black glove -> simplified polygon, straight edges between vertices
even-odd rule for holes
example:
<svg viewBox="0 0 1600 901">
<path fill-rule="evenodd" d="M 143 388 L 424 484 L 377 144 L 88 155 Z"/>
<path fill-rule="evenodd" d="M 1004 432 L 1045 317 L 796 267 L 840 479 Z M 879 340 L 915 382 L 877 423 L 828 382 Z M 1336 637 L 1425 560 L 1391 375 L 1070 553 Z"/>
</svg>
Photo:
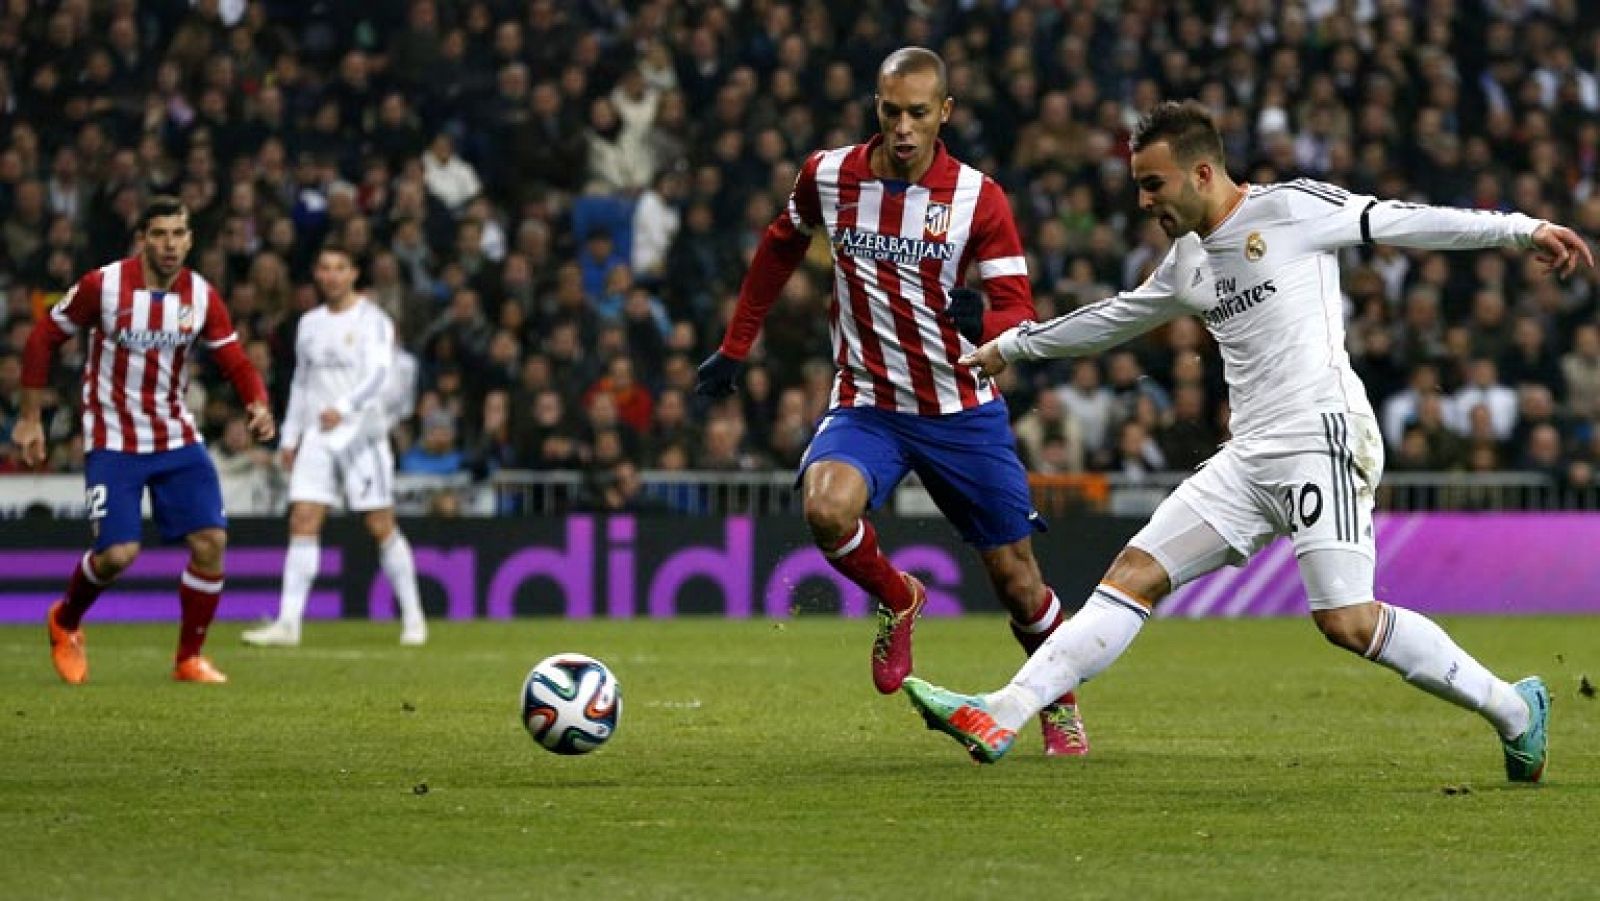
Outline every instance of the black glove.
<svg viewBox="0 0 1600 901">
<path fill-rule="evenodd" d="M 743 363 L 726 355 L 719 350 L 707 357 L 698 367 L 695 394 L 713 399 L 727 397 L 735 391 L 735 383 Z"/>
<path fill-rule="evenodd" d="M 940 315 L 952 324 L 962 336 L 975 345 L 981 344 L 984 329 L 983 320 L 986 305 L 983 296 L 978 292 L 968 288 L 958 287 L 948 292 L 948 304 Z"/>
</svg>

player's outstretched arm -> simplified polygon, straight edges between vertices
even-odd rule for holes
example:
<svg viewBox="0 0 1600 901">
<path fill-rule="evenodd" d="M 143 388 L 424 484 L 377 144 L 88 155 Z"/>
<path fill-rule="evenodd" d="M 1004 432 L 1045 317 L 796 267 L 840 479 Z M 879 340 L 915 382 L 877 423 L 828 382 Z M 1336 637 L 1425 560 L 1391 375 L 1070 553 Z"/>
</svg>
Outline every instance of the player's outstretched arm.
<svg viewBox="0 0 1600 901">
<path fill-rule="evenodd" d="M 737 305 L 719 348 L 699 365 L 695 393 L 712 399 L 732 395 L 743 362 L 759 334 L 762 322 L 790 277 L 802 262 L 810 245 L 812 230 L 822 225 L 822 217 L 816 175 L 824 154 L 820 151 L 811 155 L 800 167 L 785 210 L 779 213 L 763 234 L 741 285 Z"/>
<path fill-rule="evenodd" d="M 1139 288 L 1121 293 L 1070 312 L 1043 323 L 1025 322 L 1008 330 L 976 350 L 959 360 L 988 377 L 998 376 L 1013 361 L 1075 357 L 1100 352 L 1150 330 L 1190 310 L 1183 299 L 1192 292 L 1204 292 L 1210 280 L 1209 262 L 1198 238 L 1192 232 L 1179 239 L 1153 275 Z M 1197 288 L 1194 279 L 1197 274 L 1202 280 Z M 1174 289 L 1181 280 L 1184 291 Z"/>
<path fill-rule="evenodd" d="M 1575 272 L 1580 264 L 1593 271 L 1595 265 L 1592 250 L 1584 239 L 1570 228 L 1546 221 L 1533 232 L 1531 239 L 1536 256 L 1549 270 L 1564 279 Z"/>
<path fill-rule="evenodd" d="M 712 398 L 725 397 L 733 393 L 742 362 L 749 352 L 759 334 L 762 323 L 782 289 L 802 261 L 810 243 L 810 235 L 797 229 L 787 214 L 780 214 L 767 229 L 757 249 L 741 286 L 736 308 L 721 344 L 699 367 L 695 389 L 697 394 Z"/>
</svg>

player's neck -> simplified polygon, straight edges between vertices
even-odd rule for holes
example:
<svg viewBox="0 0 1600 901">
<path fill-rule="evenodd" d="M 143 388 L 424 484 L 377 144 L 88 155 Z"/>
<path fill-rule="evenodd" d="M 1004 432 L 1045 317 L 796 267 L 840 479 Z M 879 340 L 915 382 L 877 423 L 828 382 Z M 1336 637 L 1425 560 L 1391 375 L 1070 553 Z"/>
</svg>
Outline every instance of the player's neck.
<svg viewBox="0 0 1600 901">
<path fill-rule="evenodd" d="M 1213 231 L 1229 218 L 1242 202 L 1247 194 L 1247 187 L 1230 181 L 1223 185 L 1218 185 L 1217 190 L 1222 202 L 1215 207 L 1214 211 L 1202 222 L 1200 231 L 1201 237 L 1209 236 Z"/>
<path fill-rule="evenodd" d="M 355 306 L 359 299 L 359 295 L 352 291 L 337 299 L 329 298 L 326 303 L 331 312 L 338 313 L 344 312 Z"/>
</svg>

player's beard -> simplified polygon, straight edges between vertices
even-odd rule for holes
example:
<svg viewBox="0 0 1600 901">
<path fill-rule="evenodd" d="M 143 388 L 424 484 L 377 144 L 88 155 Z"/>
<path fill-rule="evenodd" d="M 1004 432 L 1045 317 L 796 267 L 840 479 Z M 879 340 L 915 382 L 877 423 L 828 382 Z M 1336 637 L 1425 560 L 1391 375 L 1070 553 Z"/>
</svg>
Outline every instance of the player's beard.
<svg viewBox="0 0 1600 901">
<path fill-rule="evenodd" d="M 144 264 L 147 271 L 154 276 L 154 281 L 158 281 L 164 284 L 169 284 L 175 277 L 178 271 L 182 266 L 182 258 L 178 257 L 171 266 L 164 265 L 159 255 L 148 251 L 144 254 Z"/>
<path fill-rule="evenodd" d="M 1178 198 L 1168 205 L 1167 209 L 1158 213 L 1158 223 L 1169 239 L 1175 239 L 1189 232 L 1198 230 L 1204 220 L 1204 200 L 1193 184 L 1186 181 Z"/>
</svg>

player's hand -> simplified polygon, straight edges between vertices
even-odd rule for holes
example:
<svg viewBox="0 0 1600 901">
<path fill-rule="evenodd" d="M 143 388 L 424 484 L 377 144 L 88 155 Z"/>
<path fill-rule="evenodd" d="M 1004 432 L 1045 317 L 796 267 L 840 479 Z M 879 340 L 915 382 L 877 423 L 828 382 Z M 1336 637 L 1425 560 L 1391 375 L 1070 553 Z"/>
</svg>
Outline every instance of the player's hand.
<svg viewBox="0 0 1600 901">
<path fill-rule="evenodd" d="M 257 402 L 247 407 L 247 425 L 251 433 L 259 442 L 270 442 L 276 436 L 276 428 L 270 408 L 265 402 Z"/>
<path fill-rule="evenodd" d="M 735 391 L 735 384 L 742 366 L 742 362 L 724 354 L 719 350 L 707 357 L 698 367 L 695 394 L 713 399 L 727 397 Z"/>
<path fill-rule="evenodd" d="M 280 465 L 283 470 L 292 470 L 296 456 L 297 447 L 284 447 L 279 450 Z"/>
<path fill-rule="evenodd" d="M 984 328 L 983 320 L 986 304 L 982 294 L 977 291 L 959 286 L 948 293 L 948 303 L 938 316 L 954 326 L 961 335 L 974 345 L 981 344 Z"/>
<path fill-rule="evenodd" d="M 988 378 L 995 378 L 1010 365 L 1001 353 L 998 338 L 984 344 L 972 352 L 961 357 L 958 362 L 975 370 L 981 375 Z"/>
<path fill-rule="evenodd" d="M 1531 237 L 1537 257 L 1551 271 L 1563 278 L 1571 275 L 1581 262 L 1591 270 L 1595 266 L 1592 252 L 1585 240 L 1570 228 L 1547 222 L 1538 227 Z"/>
<path fill-rule="evenodd" d="M 19 417 L 13 429 L 11 439 L 18 449 L 23 463 L 30 468 L 43 464 L 47 458 L 46 448 L 43 428 L 40 420 Z"/>
<path fill-rule="evenodd" d="M 342 417 L 339 411 L 334 408 L 327 408 L 322 411 L 319 416 L 319 422 L 323 431 L 330 431 L 338 427 L 342 421 Z"/>
</svg>

